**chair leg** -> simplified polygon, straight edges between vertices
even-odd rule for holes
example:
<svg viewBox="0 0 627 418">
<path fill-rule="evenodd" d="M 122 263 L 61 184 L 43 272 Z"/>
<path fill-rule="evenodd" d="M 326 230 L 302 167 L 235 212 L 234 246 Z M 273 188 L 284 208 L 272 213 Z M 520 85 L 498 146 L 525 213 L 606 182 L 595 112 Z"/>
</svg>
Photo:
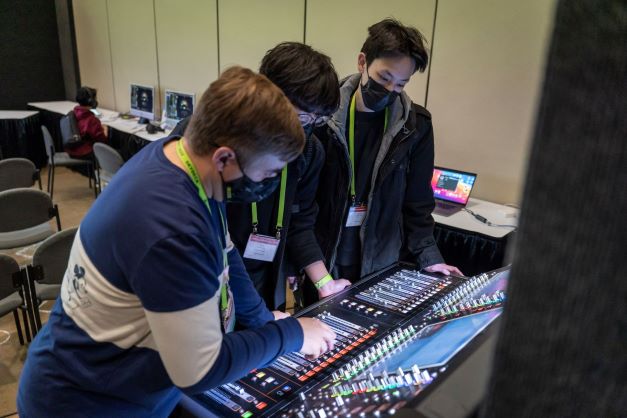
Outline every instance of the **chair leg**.
<svg viewBox="0 0 627 418">
<path fill-rule="evenodd" d="M 55 215 L 58 231 L 60 231 L 62 230 L 58 205 L 55 204 L 53 207 L 54 217 Z"/>
<path fill-rule="evenodd" d="M 51 174 L 52 172 L 52 177 L 50 189 L 50 195 L 52 201 L 53 196 L 54 182 L 55 170 L 55 166 L 53 163 Z"/>
<path fill-rule="evenodd" d="M 26 284 L 29 288 L 30 299 L 30 303 L 32 310 L 33 320 L 34 324 L 32 324 L 33 332 L 33 336 L 40 330 L 42 326 L 40 317 L 39 306 L 40 302 L 37 296 L 36 291 L 33 269 L 33 266 L 28 266 L 27 269 Z M 57 213 L 57 221 L 59 230 L 60 232 L 60 222 L 58 218 L 58 209 L 55 204 L 55 209 Z"/>
<path fill-rule="evenodd" d="M 96 167 L 92 166 L 91 174 L 93 174 L 94 184 L 94 190 L 95 198 L 97 198 L 101 191 L 100 189 L 99 174 L 97 179 L 96 172 Z"/>
<path fill-rule="evenodd" d="M 17 310 L 16 308 L 13 312 L 14 317 L 18 335 L 18 340 L 19 338 L 20 345 L 24 345 L 24 341 L 21 324 L 19 319 L 19 315 Z"/>
<path fill-rule="evenodd" d="M 51 185 L 51 181 L 52 163 L 48 164 L 48 168 L 47 183 L 47 192 L 50 193 Z"/>
<path fill-rule="evenodd" d="M 22 311 L 22 320 L 24 323 L 25 332 L 27 341 L 29 344 L 31 341 L 31 336 L 29 324 L 27 315 L 26 308 L 25 307 Z"/>
</svg>

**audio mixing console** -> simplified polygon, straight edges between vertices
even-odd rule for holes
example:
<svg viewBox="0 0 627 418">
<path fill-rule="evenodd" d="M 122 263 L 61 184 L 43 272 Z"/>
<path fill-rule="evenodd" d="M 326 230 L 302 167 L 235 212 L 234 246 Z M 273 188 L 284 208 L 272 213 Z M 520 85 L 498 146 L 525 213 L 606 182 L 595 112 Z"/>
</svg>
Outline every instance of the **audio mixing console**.
<svg viewBox="0 0 627 418">
<path fill-rule="evenodd" d="M 316 317 L 330 326 L 338 336 L 334 350 L 315 360 L 309 360 L 298 352 L 282 356 L 265 368 L 254 370 L 242 379 L 193 397 L 196 414 L 207 416 L 248 418 L 266 416 L 308 418 L 390 416 L 419 401 L 421 395 L 441 380 L 454 357 L 498 318 L 505 296 L 508 267 L 468 278 L 422 273 L 405 264 L 398 264 L 364 279 L 342 292 L 316 304 L 297 315 Z"/>
</svg>

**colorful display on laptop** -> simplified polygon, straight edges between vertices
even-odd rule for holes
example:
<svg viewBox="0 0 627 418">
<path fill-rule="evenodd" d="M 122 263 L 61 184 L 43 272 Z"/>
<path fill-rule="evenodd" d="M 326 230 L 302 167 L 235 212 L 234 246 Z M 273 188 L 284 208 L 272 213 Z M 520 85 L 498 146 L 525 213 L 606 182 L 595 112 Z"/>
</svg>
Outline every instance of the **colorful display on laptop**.
<svg viewBox="0 0 627 418">
<path fill-rule="evenodd" d="M 476 174 L 463 172 L 439 167 L 435 167 L 431 183 L 434 193 L 434 198 L 450 202 L 466 205 L 468 200 L 476 179 Z"/>
</svg>

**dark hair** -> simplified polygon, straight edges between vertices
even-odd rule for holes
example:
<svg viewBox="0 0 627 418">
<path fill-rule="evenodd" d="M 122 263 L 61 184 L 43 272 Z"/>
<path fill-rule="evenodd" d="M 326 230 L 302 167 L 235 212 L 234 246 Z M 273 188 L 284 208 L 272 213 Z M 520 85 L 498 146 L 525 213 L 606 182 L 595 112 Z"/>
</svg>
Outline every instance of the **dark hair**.
<svg viewBox="0 0 627 418">
<path fill-rule="evenodd" d="M 425 46 L 426 42 L 425 38 L 416 28 L 405 26 L 395 19 L 387 18 L 369 27 L 368 30 L 369 35 L 362 47 L 361 52 L 365 54 L 367 65 L 370 65 L 375 59 L 383 57 L 391 57 L 408 56 L 414 60 L 415 66 L 414 71 L 424 72 L 427 66 L 428 60 L 428 53 Z"/>
<path fill-rule="evenodd" d="M 208 155 L 218 146 L 227 146 L 234 150 L 242 167 L 256 157 L 266 154 L 272 154 L 285 161 L 292 161 L 301 153 L 305 143 L 304 132 L 293 106 L 280 89 L 264 76 L 242 67 L 232 67 L 223 72 L 219 78 L 210 85 L 199 100 L 185 133 L 194 152 L 199 155 Z"/>
<path fill-rule="evenodd" d="M 94 107 L 97 105 L 96 98 L 97 91 L 93 88 L 85 86 L 79 88 L 76 95 L 76 101 L 82 106 L 87 106 Z"/>
<path fill-rule="evenodd" d="M 306 112 L 315 113 L 321 116 L 331 115 L 338 108 L 340 99 L 338 77 L 329 57 L 304 44 L 295 42 L 284 42 L 267 51 L 262 60 L 259 71 L 279 87 L 289 99 L 293 105 Z"/>
</svg>

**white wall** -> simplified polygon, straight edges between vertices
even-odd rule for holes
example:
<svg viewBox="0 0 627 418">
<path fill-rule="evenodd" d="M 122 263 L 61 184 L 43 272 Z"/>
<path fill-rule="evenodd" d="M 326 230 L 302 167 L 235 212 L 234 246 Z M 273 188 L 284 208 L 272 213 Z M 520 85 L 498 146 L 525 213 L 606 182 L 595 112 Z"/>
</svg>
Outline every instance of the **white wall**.
<svg viewBox="0 0 627 418">
<path fill-rule="evenodd" d="M 106 1 L 96 0 L 82 0 L 73 2 L 73 9 L 80 76 L 82 84 L 98 88 L 98 99 L 102 107 L 111 109 L 115 108 L 114 90 L 109 33 Z"/>
<path fill-rule="evenodd" d="M 391 17 L 401 20 L 404 24 L 414 26 L 423 34 L 430 46 L 432 33 L 435 7 L 435 0 L 408 0 L 387 2 L 378 0 L 345 0 L 341 1 L 325 0 L 307 1 L 307 13 L 306 42 L 330 56 L 338 73 L 341 78 L 357 72 L 357 57 L 368 34 L 367 28 L 373 24 L 385 18 Z M 406 91 L 415 103 L 424 104 L 427 76 L 427 72 L 416 74 L 406 86 Z"/>
<path fill-rule="evenodd" d="M 128 111 L 130 107 L 129 85 L 132 83 L 158 87 L 157 55 L 156 44 L 153 0 L 107 0 L 109 29 L 116 109 L 120 111 Z M 159 111 L 160 98 L 154 97 L 156 112 Z"/>
<path fill-rule="evenodd" d="M 219 9 L 220 65 L 222 70 L 234 65 L 241 65 L 252 69 L 256 71 L 266 51 L 283 41 L 290 41 L 303 42 L 304 24 L 304 0 L 224 0 L 219 2 Z"/>
<path fill-rule="evenodd" d="M 201 94 L 224 68 L 236 63 L 256 70 L 264 53 L 281 41 L 304 41 L 331 57 L 340 77 L 356 72 L 357 55 L 367 35 L 367 27 L 386 17 L 394 17 L 421 30 L 433 52 L 430 73 L 417 73 L 405 89 L 416 103 L 424 105 L 429 76 L 427 107 L 432 112 L 436 139 L 436 164 L 479 173 L 479 179 L 473 196 L 503 203 L 518 202 L 522 191 L 527 154 L 544 70 L 546 50 L 550 37 L 555 0 L 531 0 L 523 2 L 512 0 L 439 0 L 434 35 L 432 39 L 436 0 L 396 0 L 386 2 L 367 0 L 77 0 L 73 4 L 81 79 L 83 84 L 98 88 L 101 107 L 124 111 L 129 110 L 129 86 L 131 82 L 154 85 L 158 90 L 157 106 L 162 102 L 165 88 Z"/>
<path fill-rule="evenodd" d="M 546 51 L 551 33 L 554 2 L 544 0 L 510 1 L 484 0 L 478 1 L 448 0 L 439 2 L 429 93 L 427 108 L 432 112 L 436 142 L 436 164 L 479 173 L 473 196 L 503 203 L 517 203 L 521 196 L 528 152 L 543 77 Z"/>
<path fill-rule="evenodd" d="M 211 82 L 218 77 L 217 9 L 215 0 L 154 0 L 159 79 L 160 85 L 160 96 L 163 102 L 166 89 L 196 94 L 197 100 Z"/>
</svg>

